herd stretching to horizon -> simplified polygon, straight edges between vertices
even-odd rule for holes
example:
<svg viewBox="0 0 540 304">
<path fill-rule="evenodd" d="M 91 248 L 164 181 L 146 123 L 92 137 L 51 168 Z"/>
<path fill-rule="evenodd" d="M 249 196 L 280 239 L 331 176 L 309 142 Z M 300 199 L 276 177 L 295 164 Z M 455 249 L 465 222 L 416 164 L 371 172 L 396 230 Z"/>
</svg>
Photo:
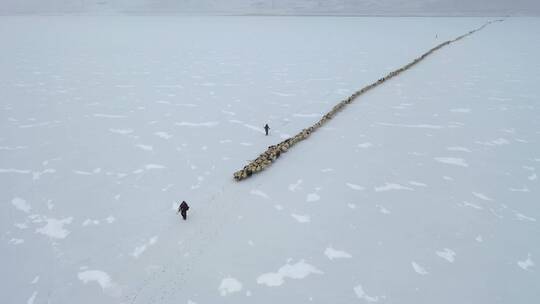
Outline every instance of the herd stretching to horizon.
<svg viewBox="0 0 540 304">
<path fill-rule="evenodd" d="M 505 21 L 501 19 L 489 21 L 479 27 L 453 39 L 445 41 L 432 48 L 407 64 L 389 73 L 385 76 L 355 92 L 347 98 L 341 101 L 337 104 L 317 122 L 311 126 L 304 129 L 294 136 L 287 139 L 275 145 L 268 146 L 268 149 L 240 170 L 234 173 L 234 179 L 240 181 L 250 177 L 255 173 L 259 172 L 270 166 L 276 160 L 280 157 L 281 153 L 287 152 L 290 148 L 299 142 L 308 138 L 314 132 L 330 120 L 347 105 L 353 102 L 357 97 L 381 84 L 390 79 L 409 69 L 436 51 L 450 44 L 460 40 L 481 30 L 492 23 Z"/>
</svg>

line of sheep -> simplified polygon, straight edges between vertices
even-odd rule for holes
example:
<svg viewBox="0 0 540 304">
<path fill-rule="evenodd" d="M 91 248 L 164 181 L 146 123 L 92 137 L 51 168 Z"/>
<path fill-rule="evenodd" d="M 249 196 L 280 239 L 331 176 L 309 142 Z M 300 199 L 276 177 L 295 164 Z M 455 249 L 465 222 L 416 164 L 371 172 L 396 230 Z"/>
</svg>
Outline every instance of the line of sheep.
<svg viewBox="0 0 540 304">
<path fill-rule="evenodd" d="M 313 125 L 303 130 L 294 136 L 287 139 L 275 145 L 269 146 L 267 150 L 240 170 L 234 173 L 234 179 L 240 181 L 249 177 L 263 170 L 272 164 L 282 153 L 286 152 L 297 143 L 308 138 L 311 134 L 332 118 L 347 105 L 354 101 L 357 97 L 405 71 L 421 61 L 434 52 L 445 46 L 462 39 L 476 32 L 481 30 L 493 22 L 500 22 L 504 20 L 495 20 L 486 23 L 480 27 L 465 34 L 439 44 L 404 66 L 391 72 L 385 76 L 357 91 L 347 98 L 341 101 L 336 105 L 318 121 Z"/>
</svg>

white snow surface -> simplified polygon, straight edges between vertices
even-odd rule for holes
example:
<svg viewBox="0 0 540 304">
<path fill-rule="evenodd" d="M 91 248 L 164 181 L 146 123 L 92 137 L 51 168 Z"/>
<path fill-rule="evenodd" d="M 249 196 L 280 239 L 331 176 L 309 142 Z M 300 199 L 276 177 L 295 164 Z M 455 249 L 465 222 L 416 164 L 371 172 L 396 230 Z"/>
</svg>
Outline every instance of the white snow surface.
<svg viewBox="0 0 540 304">
<path fill-rule="evenodd" d="M 343 98 L 411 60 L 438 43 L 464 33 L 484 23 L 488 18 L 412 18 L 97 16 L 0 16 L 0 200 L 0 266 L 2 270 L 0 303 L 276 303 L 510 303 L 538 303 L 540 212 L 540 85 L 540 18 L 511 18 L 446 47 L 399 76 L 364 94 L 325 126 L 280 157 L 270 168 L 238 184 L 231 175 L 269 147 L 310 125 Z M 173 209 L 184 199 L 191 205 L 186 222 Z M 262 128 L 267 122 L 271 128 L 267 137 Z"/>
</svg>

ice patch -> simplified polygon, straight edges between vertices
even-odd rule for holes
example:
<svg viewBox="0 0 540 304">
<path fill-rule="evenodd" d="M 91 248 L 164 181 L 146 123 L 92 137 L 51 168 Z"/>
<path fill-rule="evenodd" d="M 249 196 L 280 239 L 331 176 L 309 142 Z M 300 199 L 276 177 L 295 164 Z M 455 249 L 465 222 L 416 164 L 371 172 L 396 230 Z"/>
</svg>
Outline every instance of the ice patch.
<svg viewBox="0 0 540 304">
<path fill-rule="evenodd" d="M 435 157 L 434 159 L 439 162 L 446 164 L 464 167 L 468 167 L 469 166 L 465 161 L 465 160 L 461 158 L 447 157 Z"/>
<path fill-rule="evenodd" d="M 198 107 L 198 105 L 189 103 L 175 103 L 175 106 L 180 106 L 185 107 L 194 108 Z"/>
<path fill-rule="evenodd" d="M 28 227 L 27 223 L 17 223 L 15 224 L 14 225 L 14 226 L 20 229 L 27 229 Z"/>
<path fill-rule="evenodd" d="M 161 191 L 165 192 L 169 190 L 173 185 L 174 187 L 174 184 L 168 184 L 167 186 L 161 189 Z"/>
<path fill-rule="evenodd" d="M 117 119 L 120 118 L 125 118 L 128 116 L 123 115 L 105 114 L 99 113 L 95 113 L 97 114 L 93 114 L 94 117 L 103 118 Z"/>
<path fill-rule="evenodd" d="M 424 268 L 415 262 L 414 261 L 411 263 L 413 268 L 415 272 L 421 275 L 427 275 L 428 273 Z"/>
<path fill-rule="evenodd" d="M 82 224 L 82 226 L 96 225 L 100 225 L 101 221 L 102 220 L 91 219 L 87 218 Z M 112 216 L 110 216 L 106 218 L 103 220 L 110 224 L 114 222 L 115 220 L 116 219 Z"/>
<path fill-rule="evenodd" d="M 325 249 L 324 253 L 330 260 L 344 258 L 352 258 L 352 255 L 344 251 L 337 250 L 331 247 L 329 247 Z"/>
<path fill-rule="evenodd" d="M 30 205 L 24 199 L 17 197 L 16 197 L 12 199 L 12 205 L 19 210 L 24 212 L 27 213 L 32 209 Z"/>
<path fill-rule="evenodd" d="M 365 188 L 359 185 L 354 184 L 350 183 L 346 183 L 347 186 L 352 189 L 355 190 L 361 191 L 365 189 Z"/>
<path fill-rule="evenodd" d="M 310 222 L 310 216 L 308 215 L 302 215 L 294 214 L 294 213 L 290 215 L 294 218 L 294 219 L 300 223 L 306 223 Z"/>
<path fill-rule="evenodd" d="M 516 216 L 517 219 L 521 221 L 525 221 L 536 222 L 536 219 L 532 217 L 529 217 L 521 213 L 515 212 L 514 212 Z"/>
<path fill-rule="evenodd" d="M 307 195 L 306 200 L 308 202 L 314 202 L 320 200 L 320 196 L 316 193 L 311 193 Z"/>
<path fill-rule="evenodd" d="M 65 229 L 64 230 L 64 225 L 72 223 L 73 217 L 69 217 L 60 220 L 52 218 L 47 218 L 43 219 L 48 223 L 44 226 L 36 229 L 36 232 L 43 234 L 52 238 L 63 239 L 67 237 L 71 232 Z"/>
<path fill-rule="evenodd" d="M 390 214 L 391 212 L 389 210 L 384 207 L 380 205 L 376 206 L 378 207 L 380 212 L 384 214 Z"/>
<path fill-rule="evenodd" d="M 497 213 L 495 210 L 496 209 L 490 208 L 489 207 L 489 211 L 495 216 L 502 219 L 503 217 L 502 215 Z"/>
<path fill-rule="evenodd" d="M 28 174 L 32 172 L 29 170 L 25 170 L 9 168 L 10 169 L 0 168 L 0 173 L 11 173 L 24 174 Z"/>
<path fill-rule="evenodd" d="M 527 187 L 523 187 L 521 188 L 509 188 L 508 190 L 512 192 L 530 192 L 530 191 Z"/>
<path fill-rule="evenodd" d="M 92 224 L 95 225 L 99 225 L 101 221 L 97 220 L 86 219 L 82 224 L 82 226 L 87 226 Z"/>
<path fill-rule="evenodd" d="M 529 177 L 528 175 L 528 179 L 532 181 L 532 180 L 536 180 L 537 179 L 537 175 L 538 174 L 535 173 L 531 174 Z"/>
<path fill-rule="evenodd" d="M 493 140 L 491 143 L 495 145 L 505 145 L 510 143 L 509 141 L 503 138 L 498 138 L 500 139 Z"/>
<path fill-rule="evenodd" d="M 368 148 L 373 146 L 373 144 L 369 142 L 365 142 L 365 143 L 358 144 L 357 146 L 360 148 Z"/>
<path fill-rule="evenodd" d="M 356 205 L 352 203 L 348 203 L 347 206 L 351 209 L 356 209 Z"/>
<path fill-rule="evenodd" d="M 503 138 L 499 138 L 491 141 L 486 142 L 482 142 L 478 141 L 475 143 L 487 146 L 498 146 L 510 144 L 510 143 L 507 139 Z"/>
<path fill-rule="evenodd" d="M 196 123 L 190 122 L 176 122 L 175 124 L 176 126 L 187 127 L 214 127 L 218 125 L 220 123 L 215 121 L 211 121 L 209 122 Z"/>
<path fill-rule="evenodd" d="M 164 132 L 155 132 L 154 135 L 155 135 L 166 140 L 167 140 L 173 137 L 173 136 L 168 133 Z"/>
<path fill-rule="evenodd" d="M 411 185 L 416 186 L 423 187 L 427 187 L 427 184 L 415 181 L 409 181 L 408 183 Z"/>
<path fill-rule="evenodd" d="M 454 257 L 456 253 L 452 250 L 447 248 L 444 248 L 443 251 L 437 251 L 436 254 L 440 257 L 446 260 L 451 263 L 453 263 L 455 259 Z"/>
<path fill-rule="evenodd" d="M 517 262 L 518 266 L 524 270 L 530 270 L 528 269 L 535 266 L 535 263 L 531 260 L 531 256 L 529 252 L 527 259 L 523 261 L 519 261 Z"/>
<path fill-rule="evenodd" d="M 122 135 L 125 135 L 130 134 L 134 132 L 134 130 L 130 129 L 111 129 L 113 128 L 109 129 L 110 132 Z"/>
<path fill-rule="evenodd" d="M 86 271 L 79 272 L 78 275 L 79 280 L 80 280 L 85 284 L 89 283 L 90 282 L 95 282 L 99 284 L 103 291 L 104 290 L 113 286 L 113 283 L 109 275 L 105 272 L 98 270 L 84 270 Z"/>
<path fill-rule="evenodd" d="M 311 265 L 306 263 L 302 260 L 297 263 L 292 265 L 288 263 L 284 266 L 280 267 L 277 272 L 273 272 L 267 273 L 260 275 L 257 279 L 257 283 L 266 285 L 270 287 L 279 286 L 283 284 L 285 278 L 298 279 L 302 279 L 312 274 L 323 274 L 323 272 Z"/>
<path fill-rule="evenodd" d="M 38 293 L 37 291 L 34 291 L 30 298 L 27 300 L 27 304 L 34 304 L 35 299 Z"/>
<path fill-rule="evenodd" d="M 148 151 L 153 151 L 153 147 L 149 145 L 148 145 L 139 144 L 135 146 L 143 150 Z"/>
<path fill-rule="evenodd" d="M 393 183 L 385 183 L 385 185 L 383 186 L 376 187 L 373 189 L 377 192 L 389 191 L 394 190 L 405 190 L 414 191 L 414 189 L 409 187 L 404 186 L 399 184 Z"/>
<path fill-rule="evenodd" d="M 221 296 L 225 296 L 232 293 L 238 292 L 242 290 L 242 283 L 236 279 L 231 277 L 228 277 L 223 279 L 218 289 L 220 293 Z"/>
<path fill-rule="evenodd" d="M 59 161 L 62 159 L 60 158 L 52 158 L 54 159 L 50 159 L 42 161 L 42 166 L 48 166 L 49 164 L 49 162 L 55 161 Z"/>
<path fill-rule="evenodd" d="M 474 192 L 472 194 L 476 197 L 483 200 L 488 201 L 492 201 L 494 200 L 490 198 L 485 195 L 486 194 Z"/>
<path fill-rule="evenodd" d="M 454 113 L 470 113 L 471 111 L 471 109 L 467 108 L 457 108 L 449 110 Z"/>
<path fill-rule="evenodd" d="M 363 285 L 356 285 L 358 286 L 354 287 L 354 291 L 358 298 L 364 300 L 369 303 L 373 303 L 378 302 L 380 298 L 383 299 L 386 297 L 373 296 L 369 296 L 364 290 L 362 286 Z"/>
<path fill-rule="evenodd" d="M 289 191 L 294 192 L 299 188 L 303 181 L 301 180 L 303 179 L 299 179 L 296 183 L 292 184 L 288 184 L 290 185 L 288 187 Z"/>
<path fill-rule="evenodd" d="M 34 284 L 36 284 L 39 280 L 40 277 L 39 276 L 35 276 L 34 279 L 29 283 Z"/>
<path fill-rule="evenodd" d="M 10 151 L 17 150 L 27 149 L 29 147 L 25 146 L 16 146 L 12 147 L 8 146 L 0 146 L 0 150 L 6 150 Z"/>
<path fill-rule="evenodd" d="M 134 258 L 138 258 L 147 248 L 153 245 L 157 242 L 158 238 L 158 236 L 153 236 L 155 237 L 150 238 L 148 242 L 140 246 L 136 247 L 132 253 L 131 254 Z"/>
<path fill-rule="evenodd" d="M 483 237 L 480 235 L 479 235 L 474 239 L 478 242 L 483 242 Z"/>
<path fill-rule="evenodd" d="M 37 180 L 40 179 L 41 175 L 47 174 L 51 174 L 56 172 L 56 170 L 54 169 L 46 169 L 40 172 L 37 171 L 33 172 L 32 173 L 33 180 Z"/>
<path fill-rule="evenodd" d="M 468 201 L 463 201 L 463 206 L 468 207 L 470 207 L 478 210 L 482 210 L 483 208 L 480 206 L 472 203 L 466 202 Z"/>
<path fill-rule="evenodd" d="M 469 149 L 464 147 L 454 146 L 452 147 L 447 147 L 446 149 L 449 151 L 466 152 L 471 153 L 469 152 L 473 152 Z"/>
<path fill-rule="evenodd" d="M 10 239 L 8 243 L 10 244 L 17 245 L 24 243 L 24 239 L 13 238 L 11 239 Z"/>
<path fill-rule="evenodd" d="M 166 167 L 162 165 L 156 164 L 148 164 L 144 166 L 144 169 L 147 170 L 161 169 L 165 169 Z"/>
<path fill-rule="evenodd" d="M 57 124 L 61 122 L 57 120 L 54 121 L 49 121 L 33 124 L 19 125 L 19 128 L 29 128 L 38 127 L 42 127 L 54 124 Z"/>
<path fill-rule="evenodd" d="M 270 199 L 270 198 L 267 194 L 260 190 L 259 190 L 254 189 L 250 191 L 250 194 L 258 196 L 266 199 Z"/>
<path fill-rule="evenodd" d="M 91 172 L 79 170 L 75 170 L 73 171 L 75 174 L 82 175 L 92 175 L 93 173 Z"/>
<path fill-rule="evenodd" d="M 289 93 L 275 92 L 269 92 L 272 94 L 283 97 L 288 97 L 295 96 L 297 95 L 293 93 Z"/>
</svg>

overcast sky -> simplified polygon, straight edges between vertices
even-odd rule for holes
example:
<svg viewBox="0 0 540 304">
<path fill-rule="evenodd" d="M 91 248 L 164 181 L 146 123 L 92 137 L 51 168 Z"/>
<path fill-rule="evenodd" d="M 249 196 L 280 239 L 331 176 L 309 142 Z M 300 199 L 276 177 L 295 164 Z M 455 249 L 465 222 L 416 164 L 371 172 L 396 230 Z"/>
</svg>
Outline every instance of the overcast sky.
<svg viewBox="0 0 540 304">
<path fill-rule="evenodd" d="M 0 14 L 63 13 L 208 13 L 243 14 L 354 14 L 413 15 L 417 14 L 426 15 L 540 15 L 540 0 L 0 0 Z"/>
</svg>

